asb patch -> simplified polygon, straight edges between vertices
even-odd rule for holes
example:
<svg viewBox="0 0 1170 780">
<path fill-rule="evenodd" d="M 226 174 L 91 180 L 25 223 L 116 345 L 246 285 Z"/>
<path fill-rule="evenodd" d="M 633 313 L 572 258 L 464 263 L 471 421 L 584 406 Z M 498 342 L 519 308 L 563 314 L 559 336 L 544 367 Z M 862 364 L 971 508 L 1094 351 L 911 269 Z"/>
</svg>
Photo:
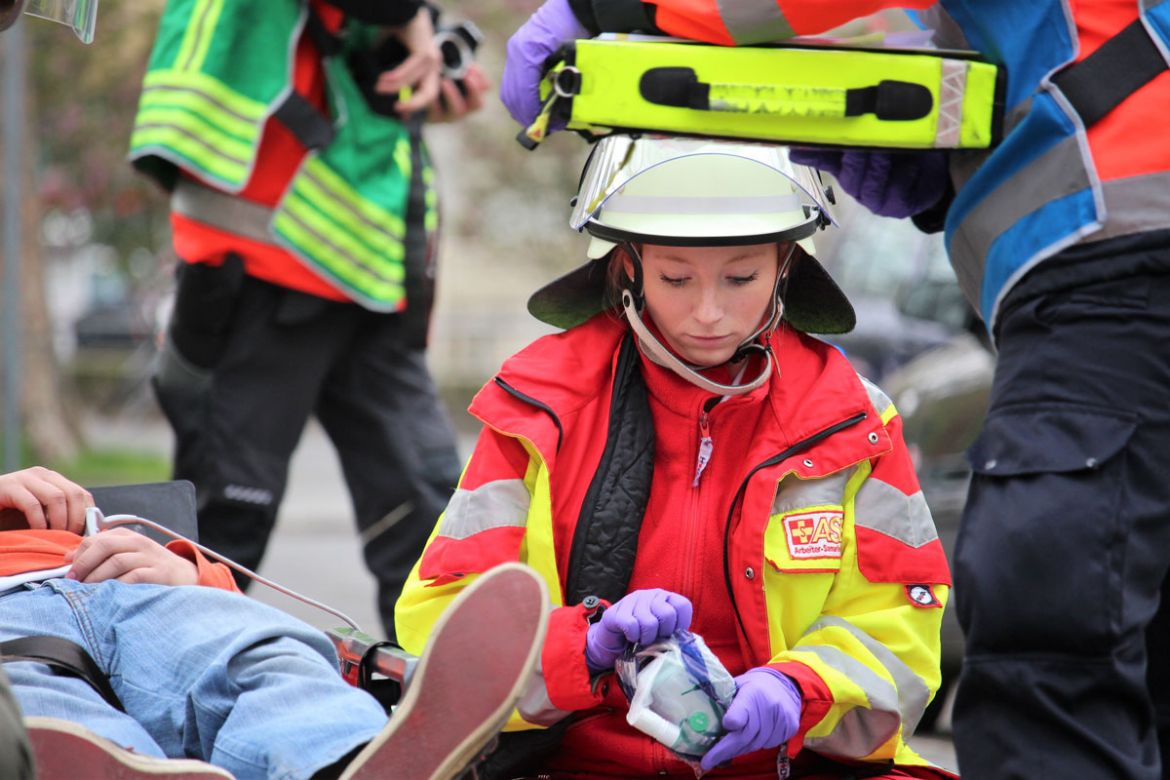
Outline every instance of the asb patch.
<svg viewBox="0 0 1170 780">
<path fill-rule="evenodd" d="M 826 510 L 787 515 L 783 520 L 788 551 L 793 560 L 822 559 L 839 559 L 841 555 L 841 534 L 843 519 L 843 511 Z"/>
<path fill-rule="evenodd" d="M 926 584 L 912 584 L 906 586 L 906 592 L 910 600 L 914 605 L 925 608 L 938 608 L 942 606 L 940 601 L 934 593 L 933 586 Z"/>
</svg>

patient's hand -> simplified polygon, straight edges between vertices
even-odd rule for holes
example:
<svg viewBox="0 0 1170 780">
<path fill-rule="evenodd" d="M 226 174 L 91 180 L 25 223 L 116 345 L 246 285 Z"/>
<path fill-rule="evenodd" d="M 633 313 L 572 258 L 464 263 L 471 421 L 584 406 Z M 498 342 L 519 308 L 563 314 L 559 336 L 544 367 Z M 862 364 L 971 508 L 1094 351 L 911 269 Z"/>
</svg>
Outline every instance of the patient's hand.
<svg viewBox="0 0 1170 780">
<path fill-rule="evenodd" d="M 169 585 L 195 585 L 198 581 L 198 569 L 194 563 L 173 553 L 147 537 L 128 529 L 113 529 L 85 538 L 75 552 L 65 557 L 74 564 L 66 576 L 82 582 L 95 583 L 113 579 L 126 583 L 147 583 Z"/>
<path fill-rule="evenodd" d="M 68 530 L 80 534 L 84 529 L 86 508 L 94 505 L 92 497 L 85 489 L 52 470 L 37 466 L 15 472 L 0 475 L 0 531 L 22 528 Z"/>
</svg>

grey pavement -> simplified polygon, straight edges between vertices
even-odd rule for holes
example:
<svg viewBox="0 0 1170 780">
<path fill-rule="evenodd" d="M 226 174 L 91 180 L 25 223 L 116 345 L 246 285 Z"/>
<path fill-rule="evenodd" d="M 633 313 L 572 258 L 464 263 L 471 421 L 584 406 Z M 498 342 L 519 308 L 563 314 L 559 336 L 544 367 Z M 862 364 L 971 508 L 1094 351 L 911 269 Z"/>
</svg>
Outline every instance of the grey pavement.
<svg viewBox="0 0 1170 780">
<path fill-rule="evenodd" d="M 292 460 L 288 488 L 260 574 L 344 613 L 370 635 L 382 636 L 375 606 L 375 584 L 362 559 L 350 503 L 335 452 L 320 426 L 311 421 Z M 126 447 L 169 455 L 172 437 L 165 423 L 155 417 L 134 415 L 132 419 L 92 418 L 85 423 L 91 445 Z M 344 625 L 338 618 L 284 596 L 259 584 L 250 589 L 251 597 L 277 607 L 321 629 Z M 949 733 L 912 737 L 911 745 L 926 758 L 951 771 L 957 766 Z M 467 455 L 474 440 L 462 435 L 460 445 L 462 455 Z M 949 721 L 944 711 L 943 726 Z"/>
</svg>

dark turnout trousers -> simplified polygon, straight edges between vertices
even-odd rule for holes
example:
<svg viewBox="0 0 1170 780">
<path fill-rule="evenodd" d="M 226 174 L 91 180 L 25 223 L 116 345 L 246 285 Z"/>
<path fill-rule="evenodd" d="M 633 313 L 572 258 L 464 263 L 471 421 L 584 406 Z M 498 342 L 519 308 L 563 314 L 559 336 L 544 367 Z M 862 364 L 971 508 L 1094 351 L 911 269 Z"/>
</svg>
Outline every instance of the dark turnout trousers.
<svg viewBox="0 0 1170 780">
<path fill-rule="evenodd" d="M 999 352 L 990 410 L 983 434 L 970 451 L 974 474 L 955 554 L 955 599 L 967 646 L 954 715 L 956 749 L 965 780 L 1064 778 L 1115 780 L 1162 778 L 1159 742 L 1170 730 L 1170 608 L 1162 601 L 1170 557 L 1170 235 L 1162 232 L 1078 246 L 1039 266 L 1008 295 L 997 328 Z"/>
<path fill-rule="evenodd" d="M 286 485 L 289 461 L 310 414 L 317 416 L 337 450 L 361 534 L 366 564 L 379 582 L 379 608 L 388 637 L 393 637 L 392 611 L 403 584 L 458 480 L 459 466 L 454 435 L 441 406 L 421 348 L 410 343 L 400 315 L 372 313 L 355 304 L 331 302 L 244 277 L 234 290 L 226 327 L 194 333 L 172 325 L 155 383 L 156 394 L 176 435 L 174 478 L 191 480 L 197 487 L 200 542 L 254 570 L 261 561 Z M 305 566 L 328 567 L 329 560 L 307 560 Z M 188 358 L 198 352 L 205 369 Z M 209 299 L 205 289 L 197 299 Z"/>
</svg>

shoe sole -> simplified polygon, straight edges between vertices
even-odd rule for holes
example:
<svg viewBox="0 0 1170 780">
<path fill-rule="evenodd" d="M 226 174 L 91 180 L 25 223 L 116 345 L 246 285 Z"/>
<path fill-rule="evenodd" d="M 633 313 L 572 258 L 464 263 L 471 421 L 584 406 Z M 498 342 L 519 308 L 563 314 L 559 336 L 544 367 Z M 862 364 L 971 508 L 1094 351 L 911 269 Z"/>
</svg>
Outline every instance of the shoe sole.
<svg viewBox="0 0 1170 780">
<path fill-rule="evenodd" d="M 545 583 L 531 568 L 517 564 L 506 564 L 490 569 L 456 597 L 436 623 L 406 691 L 385 730 L 358 755 L 342 780 L 450 780 L 457 777 L 502 728 L 532 677 L 542 647 L 548 619 L 548 597 Z"/>
<path fill-rule="evenodd" d="M 53 718 L 32 716 L 24 718 L 24 722 L 33 750 L 37 779 L 42 780 L 147 780 L 166 777 L 172 780 L 232 780 L 233 776 L 226 771 L 206 763 L 189 759 L 164 759 L 141 755 L 125 749 L 95 734 L 79 724 Z"/>
</svg>

